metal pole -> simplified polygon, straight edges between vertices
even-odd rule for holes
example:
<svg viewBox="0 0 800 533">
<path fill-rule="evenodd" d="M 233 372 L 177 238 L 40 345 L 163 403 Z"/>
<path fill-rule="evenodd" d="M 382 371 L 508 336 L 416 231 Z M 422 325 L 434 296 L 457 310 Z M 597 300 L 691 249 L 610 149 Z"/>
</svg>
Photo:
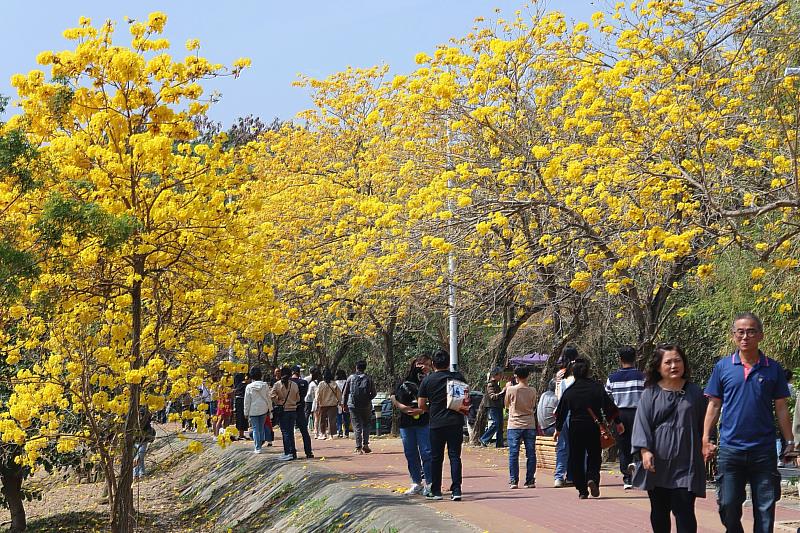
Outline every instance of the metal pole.
<svg viewBox="0 0 800 533">
<path fill-rule="evenodd" d="M 451 250 L 448 255 L 449 299 L 448 297 L 449 309 L 449 342 L 450 370 L 454 372 L 458 371 L 458 327 L 456 309 L 456 289 L 454 281 L 456 266 L 456 262 L 455 253 Z M 450 132 L 448 128 L 447 137 L 447 169 L 452 171 L 451 151 L 450 153 L 451 143 Z M 452 213 L 454 206 L 451 196 L 448 201 L 448 208 Z M 448 178 L 448 188 L 452 189 L 455 185 L 452 178 Z"/>
<path fill-rule="evenodd" d="M 456 308 L 456 288 L 453 280 L 455 273 L 455 254 L 451 251 L 448 258 L 449 286 L 449 343 L 450 363 L 451 371 L 458 371 L 458 330 Z"/>
</svg>

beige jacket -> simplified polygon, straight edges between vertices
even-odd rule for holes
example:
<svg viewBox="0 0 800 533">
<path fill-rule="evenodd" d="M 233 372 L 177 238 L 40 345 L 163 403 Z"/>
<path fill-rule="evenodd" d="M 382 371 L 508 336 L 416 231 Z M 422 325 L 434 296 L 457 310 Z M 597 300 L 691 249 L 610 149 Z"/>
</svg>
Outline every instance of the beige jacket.
<svg viewBox="0 0 800 533">
<path fill-rule="evenodd" d="M 341 401 L 341 391 L 335 381 L 328 383 L 321 381 L 316 390 L 316 404 L 318 408 L 327 407 L 333 407 L 338 405 Z"/>
<path fill-rule="evenodd" d="M 299 395 L 299 389 L 297 384 L 290 380 L 289 382 L 288 389 L 284 386 L 282 381 L 278 380 L 272 387 L 271 396 L 273 408 L 283 406 L 284 411 L 295 411 L 300 400 Z"/>
</svg>

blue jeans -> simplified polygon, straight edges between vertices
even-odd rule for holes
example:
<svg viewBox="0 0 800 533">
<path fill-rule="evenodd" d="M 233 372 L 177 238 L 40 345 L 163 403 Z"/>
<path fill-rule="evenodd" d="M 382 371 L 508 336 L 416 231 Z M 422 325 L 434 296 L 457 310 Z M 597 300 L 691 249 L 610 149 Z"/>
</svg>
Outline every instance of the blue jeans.
<svg viewBox="0 0 800 533">
<path fill-rule="evenodd" d="M 134 477 L 141 477 L 146 474 L 145 467 L 145 457 L 149 443 L 147 441 L 135 444 L 135 456 L 137 463 L 134 469 Z"/>
<path fill-rule="evenodd" d="M 407 460 L 408 470 L 413 483 L 420 484 L 422 481 L 422 473 L 424 473 L 425 480 L 431 484 L 431 457 L 430 430 L 428 425 L 423 426 L 415 426 L 399 429 L 405 455 Z"/>
<path fill-rule="evenodd" d="M 480 440 L 485 444 L 488 444 L 492 436 L 496 433 L 496 447 L 503 447 L 503 431 L 502 427 L 503 421 L 503 407 L 490 407 L 486 409 L 490 423 L 488 428 Z"/>
<path fill-rule="evenodd" d="M 536 429 L 513 429 L 509 428 L 507 434 L 509 453 L 509 478 L 511 483 L 517 483 L 519 479 L 519 455 L 521 442 L 524 442 L 526 458 L 526 485 L 533 484 L 535 479 L 536 463 L 535 445 L 536 433 Z"/>
<path fill-rule="evenodd" d="M 569 427 L 569 416 L 567 416 L 558 438 L 556 449 L 556 464 L 554 472 L 554 478 L 563 480 L 565 481 L 570 478 L 568 471 L 569 445 L 568 439 Z"/>
<path fill-rule="evenodd" d="M 265 430 L 265 423 L 266 413 L 261 415 L 251 416 L 249 418 L 251 426 L 255 449 L 259 451 L 266 439 Z"/>
<path fill-rule="evenodd" d="M 342 412 L 337 414 L 337 431 L 338 435 L 349 435 L 350 429 L 350 416 L 349 412 Z"/>
<path fill-rule="evenodd" d="M 757 533 L 773 532 L 775 513 L 775 504 L 781 498 L 780 485 L 780 475 L 777 470 L 777 455 L 773 446 L 769 445 L 757 450 L 739 451 L 720 446 L 718 456 L 718 488 L 717 493 L 720 518 L 729 533 L 744 532 L 741 523 L 742 505 L 745 500 L 745 485 L 750 482 L 754 521 L 753 531 Z"/>
<path fill-rule="evenodd" d="M 296 458 L 297 454 L 294 438 L 294 430 L 297 420 L 297 411 L 285 411 L 281 414 L 279 423 L 282 434 L 282 439 L 284 450 L 284 454 L 292 456 Z"/>
</svg>

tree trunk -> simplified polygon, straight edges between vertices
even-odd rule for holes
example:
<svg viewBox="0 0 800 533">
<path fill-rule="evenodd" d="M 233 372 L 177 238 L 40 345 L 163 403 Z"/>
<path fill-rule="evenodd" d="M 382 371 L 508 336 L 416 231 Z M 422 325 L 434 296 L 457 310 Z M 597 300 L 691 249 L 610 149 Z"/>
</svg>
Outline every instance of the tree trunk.
<svg viewBox="0 0 800 533">
<path fill-rule="evenodd" d="M 474 445 L 480 445 L 480 438 L 486 430 L 488 417 L 488 412 L 486 406 L 486 395 L 484 395 L 478 408 L 470 439 L 470 443 Z"/>
<path fill-rule="evenodd" d="M 278 365 L 278 354 L 280 346 L 280 336 L 278 335 L 272 334 L 272 341 L 273 339 L 272 348 L 272 367 L 277 369 Z"/>
<path fill-rule="evenodd" d="M 8 470 L 3 469 L 1 477 L 2 479 L 2 491 L 11 516 L 11 527 L 10 532 L 15 533 L 26 531 L 27 526 L 22 489 L 23 473 L 21 468 L 16 467 Z"/>
<path fill-rule="evenodd" d="M 341 362 L 347 354 L 352 346 L 356 341 L 357 337 L 350 335 L 346 335 L 342 340 L 340 345 L 337 349 L 333 357 L 331 364 L 331 371 L 335 374 Z"/>
<path fill-rule="evenodd" d="M 135 511 L 134 507 L 132 486 L 133 478 L 133 452 L 135 433 L 139 425 L 139 397 L 141 390 L 141 386 L 135 382 L 128 385 L 130 396 L 122 443 L 120 469 L 112 511 L 112 521 L 111 528 L 114 533 L 128 533 L 134 530 L 135 522 L 134 517 Z M 134 256 L 134 281 L 131 289 L 132 337 L 132 369 L 138 369 L 142 367 L 141 344 L 142 320 L 142 280 L 144 276 L 144 258 L 140 256 Z"/>
<path fill-rule="evenodd" d="M 382 333 L 382 338 L 384 346 L 384 365 L 387 378 L 390 383 L 395 380 L 394 353 L 394 337 L 397 321 L 396 312 L 393 312 L 385 328 Z"/>
</svg>

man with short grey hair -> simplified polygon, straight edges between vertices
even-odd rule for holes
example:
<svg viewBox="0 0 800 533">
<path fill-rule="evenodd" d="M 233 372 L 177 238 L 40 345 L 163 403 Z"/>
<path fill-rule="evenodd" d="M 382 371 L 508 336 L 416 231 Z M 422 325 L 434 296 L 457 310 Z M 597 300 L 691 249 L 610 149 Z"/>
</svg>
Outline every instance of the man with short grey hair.
<svg viewBox="0 0 800 533">
<path fill-rule="evenodd" d="M 717 447 L 709 439 L 721 415 L 719 432 L 718 465 L 719 478 L 718 495 L 719 514 L 726 531 L 733 533 L 743 532 L 741 520 L 746 484 L 750 484 L 753 504 L 754 532 L 773 532 L 776 502 L 781 498 L 780 477 L 777 468 L 773 406 L 783 436 L 787 442 L 782 456 L 794 455 L 794 444 L 788 406 L 789 391 L 784 371 L 778 362 L 766 356 L 758 347 L 764 336 L 762 321 L 750 312 L 737 315 L 733 322 L 732 337 L 737 349 L 731 355 L 723 357 L 715 366 L 704 392 L 709 400 L 704 424 L 703 453 L 707 462 L 717 451 Z"/>
</svg>

